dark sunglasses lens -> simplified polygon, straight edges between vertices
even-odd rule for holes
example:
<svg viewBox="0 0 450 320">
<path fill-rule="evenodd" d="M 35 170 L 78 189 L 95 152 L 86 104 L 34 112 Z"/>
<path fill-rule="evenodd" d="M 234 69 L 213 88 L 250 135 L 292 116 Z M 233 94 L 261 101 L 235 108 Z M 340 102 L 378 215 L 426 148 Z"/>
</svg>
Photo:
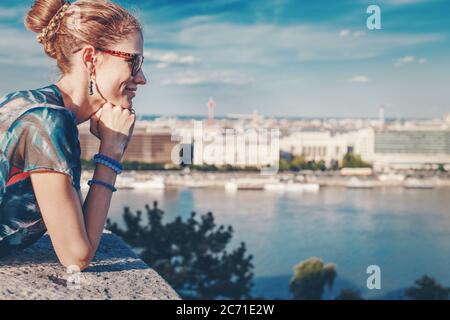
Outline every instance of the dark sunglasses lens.
<svg viewBox="0 0 450 320">
<path fill-rule="evenodd" d="M 143 62 L 143 58 L 142 56 L 138 56 L 134 59 L 133 66 L 133 71 L 132 75 L 134 76 L 138 75 L 137 74 L 140 70 L 142 66 Z"/>
</svg>

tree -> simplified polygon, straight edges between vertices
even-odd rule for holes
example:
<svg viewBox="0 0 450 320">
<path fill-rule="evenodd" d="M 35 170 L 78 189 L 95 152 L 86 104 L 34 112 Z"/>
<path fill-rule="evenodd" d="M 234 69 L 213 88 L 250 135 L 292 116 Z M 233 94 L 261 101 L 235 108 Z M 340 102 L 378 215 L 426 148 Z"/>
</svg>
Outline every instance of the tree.
<svg viewBox="0 0 450 320">
<path fill-rule="evenodd" d="M 352 152 L 347 152 L 344 157 L 342 163 L 342 168 L 368 168 L 373 167 L 368 163 L 363 161 L 360 155 L 357 155 Z"/>
<path fill-rule="evenodd" d="M 156 201 L 152 208 L 146 205 L 148 224 L 142 227 L 142 212 L 138 210 L 135 216 L 126 206 L 123 217 L 125 224 L 125 230 L 108 219 L 106 227 L 119 236 L 140 253 L 140 257 L 153 268 L 185 299 L 215 299 L 220 298 L 243 299 L 250 298 L 250 291 L 252 286 L 253 272 L 252 255 L 247 255 L 245 243 L 241 243 L 238 248 L 230 252 L 226 250 L 234 231 L 230 225 L 226 228 L 222 225 L 217 227 L 211 212 L 201 216 L 199 222 L 194 211 L 186 222 L 179 217 L 173 221 L 165 224 L 162 223 L 164 212 L 158 208 Z"/>
<path fill-rule="evenodd" d="M 324 160 L 319 160 L 317 163 L 315 160 L 311 160 L 307 161 L 304 155 L 292 155 L 284 152 L 283 156 L 280 156 L 279 165 L 279 171 L 290 171 L 297 172 L 303 170 L 318 170 L 325 171 L 327 168 Z"/>
<path fill-rule="evenodd" d="M 288 161 L 284 159 L 280 159 L 279 164 L 279 170 L 282 171 L 286 171 L 290 169 L 289 163 Z"/>
<path fill-rule="evenodd" d="M 423 276 L 423 277 L 415 281 L 415 285 L 405 290 L 405 295 L 412 300 L 449 300 L 450 288 L 443 287 L 432 278 L 426 275 Z"/>
<path fill-rule="evenodd" d="M 358 291 L 350 288 L 346 288 L 341 291 L 338 296 L 336 296 L 335 300 L 364 300 L 361 295 Z"/>
<path fill-rule="evenodd" d="M 294 171 L 298 171 L 304 168 L 306 161 L 304 156 L 302 155 L 298 155 L 294 156 L 290 163 L 290 169 Z"/>
<path fill-rule="evenodd" d="M 325 161 L 324 160 L 320 160 L 316 165 L 316 169 L 315 167 L 316 170 L 325 171 L 326 169 Z"/>
<path fill-rule="evenodd" d="M 337 275 L 334 264 L 324 264 L 321 259 L 314 257 L 301 262 L 294 267 L 294 275 L 291 280 L 289 289 L 295 299 L 314 300 L 321 300 L 326 284 L 330 290 L 333 285 L 336 275 Z"/>
</svg>

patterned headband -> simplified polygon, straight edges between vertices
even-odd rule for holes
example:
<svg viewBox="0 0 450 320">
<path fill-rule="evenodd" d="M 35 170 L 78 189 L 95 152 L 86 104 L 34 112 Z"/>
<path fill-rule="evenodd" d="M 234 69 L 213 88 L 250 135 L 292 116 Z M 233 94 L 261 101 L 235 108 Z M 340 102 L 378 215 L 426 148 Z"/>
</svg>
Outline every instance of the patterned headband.
<svg viewBox="0 0 450 320">
<path fill-rule="evenodd" d="M 64 16 L 67 10 L 70 6 L 72 4 L 68 3 L 65 3 L 57 12 L 50 21 L 47 27 L 43 29 L 41 33 L 37 36 L 37 40 L 39 43 L 43 43 L 47 37 L 49 33 L 50 33 L 55 30 L 59 27 L 59 23 L 60 21 Z"/>
</svg>

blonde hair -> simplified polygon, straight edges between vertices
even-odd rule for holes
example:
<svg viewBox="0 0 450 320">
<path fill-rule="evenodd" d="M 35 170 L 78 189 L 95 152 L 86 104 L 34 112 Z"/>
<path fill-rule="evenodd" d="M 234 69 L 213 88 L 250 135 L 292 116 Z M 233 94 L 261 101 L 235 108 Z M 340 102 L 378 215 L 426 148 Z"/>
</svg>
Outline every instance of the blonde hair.
<svg viewBox="0 0 450 320">
<path fill-rule="evenodd" d="M 70 56 L 85 45 L 90 45 L 101 48 L 106 48 L 121 41 L 134 32 L 142 33 L 142 28 L 138 20 L 124 8 L 107 0 L 79 0 L 72 4 L 64 0 L 36 0 L 25 18 L 25 26 L 30 30 L 38 34 L 38 41 L 43 45 L 45 53 L 50 57 L 56 59 L 58 67 L 64 75 L 71 71 Z"/>
</svg>

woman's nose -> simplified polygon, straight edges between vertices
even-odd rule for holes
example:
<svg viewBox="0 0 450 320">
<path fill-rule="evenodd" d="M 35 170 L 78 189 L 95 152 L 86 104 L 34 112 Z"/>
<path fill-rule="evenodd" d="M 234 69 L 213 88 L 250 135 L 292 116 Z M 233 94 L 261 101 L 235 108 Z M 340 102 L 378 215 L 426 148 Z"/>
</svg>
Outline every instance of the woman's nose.
<svg viewBox="0 0 450 320">
<path fill-rule="evenodd" d="M 137 84 L 144 85 L 147 83 L 147 80 L 145 76 L 142 67 L 140 70 L 134 78 L 134 82 Z"/>
</svg>

